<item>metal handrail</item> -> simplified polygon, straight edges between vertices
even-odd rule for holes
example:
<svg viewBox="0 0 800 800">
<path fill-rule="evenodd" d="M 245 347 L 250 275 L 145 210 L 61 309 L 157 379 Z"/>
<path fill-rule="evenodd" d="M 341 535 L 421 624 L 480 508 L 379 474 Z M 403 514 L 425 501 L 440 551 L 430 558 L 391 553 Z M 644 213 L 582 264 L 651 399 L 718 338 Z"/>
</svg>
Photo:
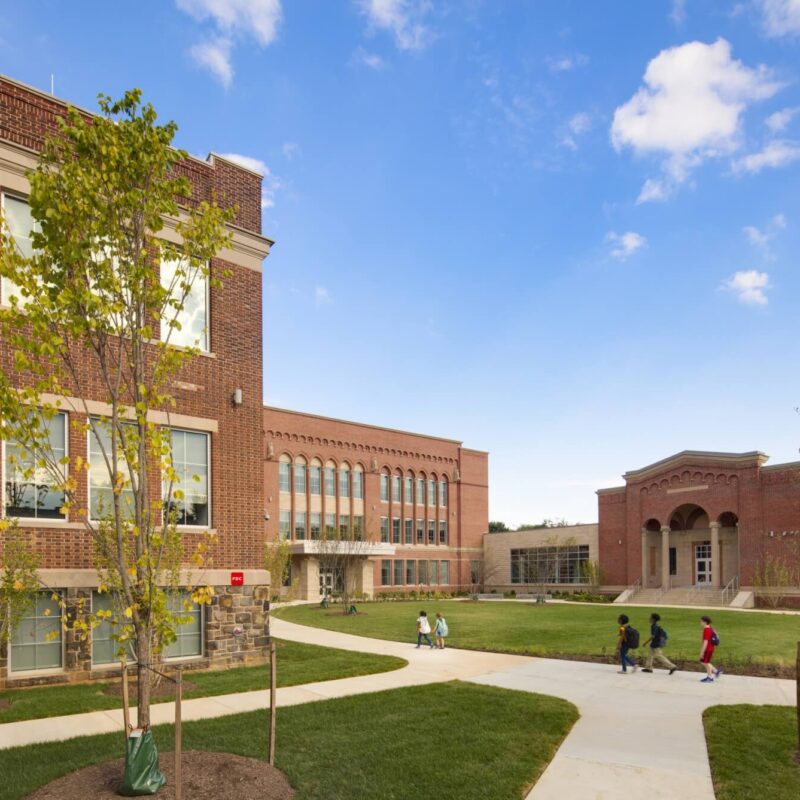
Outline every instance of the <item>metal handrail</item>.
<svg viewBox="0 0 800 800">
<path fill-rule="evenodd" d="M 722 605 L 729 605 L 738 593 L 739 589 L 739 576 L 737 575 L 732 578 L 721 592 L 721 599 Z"/>
<path fill-rule="evenodd" d="M 626 591 L 630 591 L 631 593 L 628 598 L 628 603 L 634 598 L 636 594 L 642 590 L 642 579 L 640 576 L 635 582 L 628 586 Z"/>
</svg>

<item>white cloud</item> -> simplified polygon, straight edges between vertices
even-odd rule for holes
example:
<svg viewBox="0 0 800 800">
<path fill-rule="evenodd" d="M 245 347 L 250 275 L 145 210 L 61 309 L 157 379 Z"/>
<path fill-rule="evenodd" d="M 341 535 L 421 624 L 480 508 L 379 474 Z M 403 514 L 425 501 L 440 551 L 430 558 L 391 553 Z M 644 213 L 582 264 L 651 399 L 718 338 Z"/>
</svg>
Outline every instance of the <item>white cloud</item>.
<svg viewBox="0 0 800 800">
<path fill-rule="evenodd" d="M 546 61 L 548 68 L 551 72 L 566 72 L 586 65 L 590 62 L 588 56 L 580 53 L 558 57 L 547 56 Z"/>
<path fill-rule="evenodd" d="M 670 14 L 670 18 L 675 25 L 680 25 L 686 20 L 686 0 L 672 0 L 672 5 Z"/>
<path fill-rule="evenodd" d="M 262 185 L 261 206 L 262 210 L 274 207 L 275 203 L 275 195 L 277 191 L 281 186 L 280 180 L 273 174 L 267 165 L 263 160 L 249 156 L 235 153 L 225 153 L 219 155 L 222 157 L 245 168 L 262 175 Z"/>
<path fill-rule="evenodd" d="M 773 113 L 765 120 L 766 126 L 774 133 L 779 133 L 785 130 L 791 122 L 791 121 L 800 111 L 800 107 L 789 107 Z"/>
<path fill-rule="evenodd" d="M 231 63 L 231 53 L 234 41 L 241 38 L 252 38 L 262 47 L 270 44 L 275 40 L 282 15 L 281 0 L 176 0 L 177 7 L 201 22 L 210 21 L 215 36 L 208 42 L 192 46 L 190 54 L 197 64 L 210 72 L 227 88 L 231 83 L 234 73 Z"/>
<path fill-rule="evenodd" d="M 629 232 L 618 234 L 613 232 L 609 232 L 606 237 L 606 241 L 612 245 L 611 256 L 619 260 L 625 260 L 634 254 L 648 243 L 646 238 L 635 232 Z"/>
<path fill-rule="evenodd" d="M 722 288 L 735 293 L 739 302 L 748 305 L 764 306 L 768 304 L 768 299 L 765 293 L 766 289 L 770 288 L 768 273 L 755 270 L 736 271 L 737 272 L 722 284 Z"/>
<path fill-rule="evenodd" d="M 382 70 L 386 65 L 384 59 L 378 54 L 366 51 L 363 47 L 358 47 L 355 51 L 352 59 L 353 63 L 366 66 L 371 69 L 378 71 Z"/>
<path fill-rule="evenodd" d="M 358 6 L 372 28 L 386 30 L 393 34 L 396 46 L 401 50 L 416 50 L 424 48 L 432 39 L 432 34 L 423 21 L 431 7 L 429 0 L 357 0 Z"/>
<path fill-rule="evenodd" d="M 647 178 L 636 200 L 636 204 L 642 204 L 648 202 L 655 202 L 664 201 L 668 199 L 671 193 L 671 188 L 662 180 Z"/>
<path fill-rule="evenodd" d="M 589 131 L 592 126 L 592 118 L 590 114 L 586 112 L 578 112 L 569 121 L 568 125 L 573 134 L 580 135 Z"/>
<path fill-rule="evenodd" d="M 784 213 L 779 213 L 773 217 L 762 230 L 752 225 L 743 226 L 743 232 L 750 244 L 759 249 L 767 260 L 771 258 L 769 243 L 774 239 L 778 232 L 786 227 L 786 219 Z"/>
<path fill-rule="evenodd" d="M 232 81 L 234 72 L 230 61 L 231 45 L 230 40 L 223 38 L 217 40 L 195 45 L 190 48 L 190 55 L 197 64 L 212 73 L 227 89 Z"/>
<path fill-rule="evenodd" d="M 776 37 L 800 35 L 800 0 L 756 0 L 763 16 L 763 26 L 768 36 Z"/>
<path fill-rule="evenodd" d="M 780 88 L 764 66 L 753 69 L 731 58 L 731 45 L 723 38 L 711 44 L 695 41 L 661 51 L 648 65 L 644 77 L 644 84 L 632 98 L 615 110 L 611 131 L 612 144 L 618 152 L 629 146 L 638 155 L 662 155 L 664 176 L 661 180 L 643 188 L 640 199 L 662 199 L 687 178 L 693 169 L 705 160 L 733 152 L 740 144 L 741 118 L 749 103 L 772 96 Z"/>
<path fill-rule="evenodd" d="M 301 151 L 300 145 L 294 142 L 287 142 L 282 145 L 281 151 L 283 155 L 287 160 L 291 160 L 297 156 L 300 155 Z"/>
<path fill-rule="evenodd" d="M 774 140 L 767 143 L 765 147 L 759 152 L 749 154 L 734 161 L 732 166 L 734 173 L 757 173 L 766 168 L 780 168 L 800 159 L 800 144 L 787 140 Z"/>
<path fill-rule="evenodd" d="M 327 288 L 317 285 L 314 292 L 315 304 L 317 307 L 321 307 L 325 305 L 328 305 L 333 301 Z"/>
</svg>

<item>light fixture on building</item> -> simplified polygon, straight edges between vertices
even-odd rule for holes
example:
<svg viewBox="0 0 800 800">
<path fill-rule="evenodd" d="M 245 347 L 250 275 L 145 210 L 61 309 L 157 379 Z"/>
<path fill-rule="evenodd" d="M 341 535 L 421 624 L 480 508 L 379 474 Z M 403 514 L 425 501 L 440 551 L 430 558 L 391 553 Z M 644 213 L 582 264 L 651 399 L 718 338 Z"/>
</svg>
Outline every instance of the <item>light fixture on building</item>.
<svg viewBox="0 0 800 800">
<path fill-rule="evenodd" d="M 241 388 L 236 388 L 233 393 L 232 401 L 235 406 L 240 406 L 243 402 L 243 393 Z"/>
<path fill-rule="evenodd" d="M 618 541 L 618 545 L 620 545 L 620 547 L 623 543 L 622 539 L 619 539 Z"/>
<path fill-rule="evenodd" d="M 274 446 L 273 442 L 269 441 L 267 445 L 267 449 L 266 453 L 267 459 L 271 460 L 272 459 L 274 458 Z"/>
</svg>

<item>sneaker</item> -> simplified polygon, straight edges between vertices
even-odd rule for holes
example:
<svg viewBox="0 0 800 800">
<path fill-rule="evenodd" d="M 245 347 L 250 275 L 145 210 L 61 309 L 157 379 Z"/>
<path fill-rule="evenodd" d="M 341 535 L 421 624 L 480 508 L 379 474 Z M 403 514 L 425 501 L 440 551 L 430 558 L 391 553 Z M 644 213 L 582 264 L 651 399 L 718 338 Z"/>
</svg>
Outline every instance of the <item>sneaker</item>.
<svg viewBox="0 0 800 800">
<path fill-rule="evenodd" d="M 622 670 L 622 669 L 617 671 L 619 675 L 620 674 L 628 674 L 627 670 Z"/>
<path fill-rule="evenodd" d="M 636 673 L 638 666 L 634 664 L 632 667 L 632 673 Z"/>
<path fill-rule="evenodd" d="M 707 676 L 703 678 L 702 678 L 700 682 L 705 682 L 703 683 L 709 682 L 713 682 L 714 679 L 708 676 Z"/>
<path fill-rule="evenodd" d="M 667 674 L 672 675 L 677 669 L 677 667 L 674 667 L 669 669 L 669 673 Z"/>
<path fill-rule="evenodd" d="M 714 673 L 716 677 L 722 676 L 723 672 L 721 668 L 717 668 Z"/>
<path fill-rule="evenodd" d="M 420 649 L 420 645 L 418 645 L 417 644 L 416 649 Z"/>
<path fill-rule="evenodd" d="M 644 668 L 643 667 L 642 672 L 647 673 L 653 673 L 653 670 L 648 668 Z"/>
</svg>

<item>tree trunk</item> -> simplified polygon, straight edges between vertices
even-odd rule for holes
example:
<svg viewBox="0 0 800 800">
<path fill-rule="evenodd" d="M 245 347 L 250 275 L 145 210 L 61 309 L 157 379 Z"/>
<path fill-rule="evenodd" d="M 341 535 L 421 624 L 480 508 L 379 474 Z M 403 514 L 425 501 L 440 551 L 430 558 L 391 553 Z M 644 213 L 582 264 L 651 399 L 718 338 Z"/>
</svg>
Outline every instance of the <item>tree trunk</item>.
<svg viewBox="0 0 800 800">
<path fill-rule="evenodd" d="M 137 707 L 138 727 L 142 729 L 150 728 L 150 693 L 152 672 L 148 669 L 151 659 L 151 652 L 149 632 L 143 627 L 137 632 L 137 656 L 138 660 L 137 669 L 138 688 Z"/>
</svg>

